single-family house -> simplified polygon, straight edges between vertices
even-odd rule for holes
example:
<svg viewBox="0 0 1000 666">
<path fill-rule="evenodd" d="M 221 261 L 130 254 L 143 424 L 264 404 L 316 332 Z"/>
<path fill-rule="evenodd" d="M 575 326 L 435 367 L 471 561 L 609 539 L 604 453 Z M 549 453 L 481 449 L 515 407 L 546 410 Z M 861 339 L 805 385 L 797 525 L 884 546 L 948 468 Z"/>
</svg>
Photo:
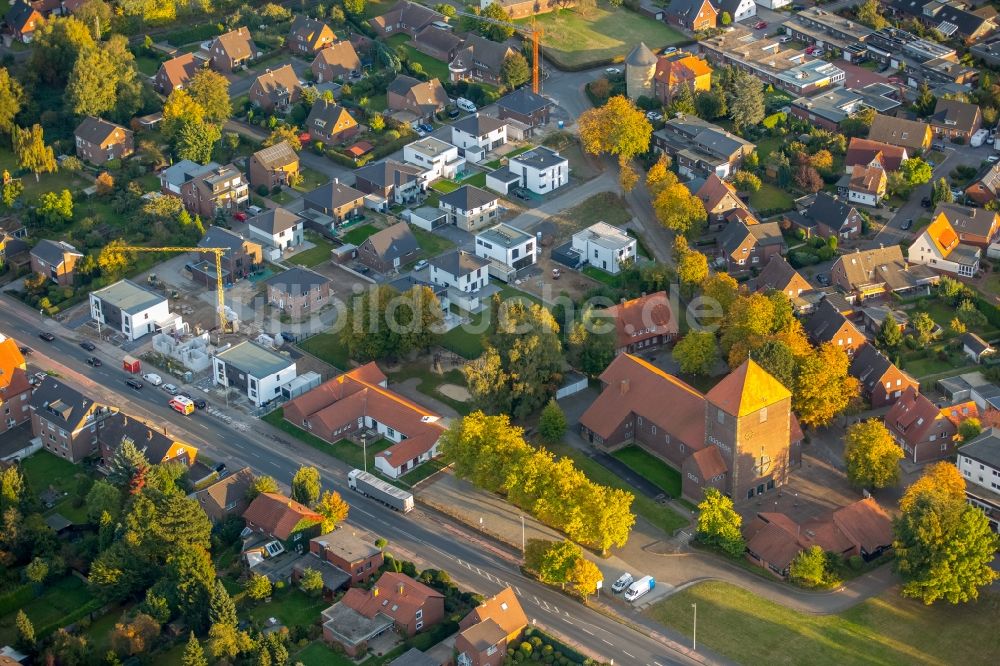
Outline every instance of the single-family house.
<svg viewBox="0 0 1000 666">
<path fill-rule="evenodd" d="M 375 465 L 379 472 L 391 478 L 396 478 L 436 456 L 438 441 L 445 429 L 441 416 L 401 396 L 388 388 L 387 379 L 374 363 L 369 363 L 328 381 L 284 404 L 284 418 L 289 422 L 328 442 L 335 443 L 347 437 L 357 441 L 366 438 L 372 442 L 379 438 L 384 438 L 394 443 L 375 455 Z"/>
<path fill-rule="evenodd" d="M 856 208 L 849 202 L 824 192 L 818 192 L 813 201 L 802 215 L 815 230 L 816 234 L 826 238 L 834 236 L 844 240 L 855 239 L 859 237 L 862 230 L 863 218 Z"/>
<path fill-rule="evenodd" d="M 380 36 L 387 37 L 398 33 L 402 33 L 413 37 L 422 29 L 429 25 L 446 20 L 443 15 L 426 6 L 406 0 L 402 0 L 384 14 L 370 19 L 369 23 Z"/>
<path fill-rule="evenodd" d="M 887 186 L 887 178 L 885 170 L 876 166 L 866 166 L 858 164 L 853 167 L 848 184 L 848 199 L 850 203 L 874 207 L 878 206 L 886 196 Z"/>
<path fill-rule="evenodd" d="M 4 22 L 8 31 L 18 40 L 23 43 L 30 43 L 33 39 L 34 33 L 43 21 L 43 16 L 35 7 L 24 0 L 17 0 L 11 4 L 4 18 Z"/>
<path fill-rule="evenodd" d="M 346 80 L 354 76 L 359 76 L 362 69 L 362 63 L 351 41 L 343 40 L 334 43 L 322 49 L 316 56 L 310 66 L 316 82 L 320 84 L 338 80 Z"/>
<path fill-rule="evenodd" d="M 984 207 L 991 202 L 996 201 L 1000 196 L 1000 161 L 988 169 L 985 173 L 966 188 L 965 194 L 969 201 L 978 206 Z"/>
<path fill-rule="evenodd" d="M 659 291 L 613 305 L 603 310 L 602 314 L 613 320 L 615 325 L 616 339 L 615 354 L 636 354 L 669 344 L 677 337 L 679 329 L 677 318 L 674 316 L 669 297 L 665 291 Z"/>
<path fill-rule="evenodd" d="M 898 146 L 879 141 L 857 137 L 852 137 L 843 163 L 847 173 L 852 173 L 853 167 L 859 165 L 867 167 L 879 167 L 888 172 L 893 172 L 899 169 L 903 161 L 909 159 L 906 147 Z"/>
<path fill-rule="evenodd" d="M 373 579 L 383 565 L 384 559 L 383 550 L 374 545 L 375 538 L 363 538 L 353 529 L 342 527 L 340 529 L 312 538 L 309 544 L 309 552 L 323 561 L 328 562 L 348 574 L 352 585 L 361 585 Z"/>
<path fill-rule="evenodd" d="M 452 192 L 440 196 L 439 202 L 439 209 L 447 213 L 449 222 L 468 232 L 475 232 L 489 225 L 495 224 L 499 214 L 499 197 L 491 192 L 471 185 L 465 185 Z"/>
<path fill-rule="evenodd" d="M 811 342 L 817 346 L 828 343 L 832 343 L 843 350 L 849 356 L 853 356 L 858 349 L 867 344 L 867 340 L 864 334 L 849 320 L 827 299 L 822 299 L 813 313 L 804 320 L 803 327 Z"/>
<path fill-rule="evenodd" d="M 195 58 L 194 53 L 184 53 L 163 62 L 153 79 L 153 84 L 157 91 L 166 96 L 175 90 L 182 89 L 202 66 L 202 62 Z"/>
<path fill-rule="evenodd" d="M 722 179 L 714 171 L 707 176 L 702 186 L 693 194 L 703 202 L 708 218 L 709 230 L 720 231 L 725 227 L 727 214 L 736 209 L 746 209 L 746 205 L 739 197 L 735 188 L 728 182 Z"/>
<path fill-rule="evenodd" d="M 73 246 L 66 242 L 42 239 L 30 250 L 30 264 L 32 272 L 43 275 L 60 286 L 73 286 L 75 279 L 75 266 L 85 256 Z"/>
<path fill-rule="evenodd" d="M 291 24 L 288 38 L 285 44 L 290 50 L 296 53 L 310 55 L 315 55 L 335 42 L 336 37 L 333 31 L 325 22 L 300 14 L 296 14 Z"/>
<path fill-rule="evenodd" d="M 321 99 L 315 102 L 305 122 L 305 130 L 309 133 L 311 141 L 318 141 L 327 145 L 341 143 L 348 140 L 357 134 L 360 129 L 358 122 L 346 109 L 335 102 Z"/>
<path fill-rule="evenodd" d="M 430 259 L 430 279 L 432 283 L 456 289 L 463 292 L 475 292 L 489 284 L 488 262 L 477 256 L 463 250 L 455 250 L 437 257 Z"/>
<path fill-rule="evenodd" d="M 738 220 L 728 223 L 717 239 L 719 257 L 724 260 L 729 271 L 734 273 L 764 266 L 774 257 L 781 254 L 785 247 L 780 225 L 776 222 L 759 223 L 755 224 Z"/>
<path fill-rule="evenodd" d="M 497 102 L 498 115 L 501 120 L 513 119 L 531 128 L 535 128 L 549 123 L 550 110 L 553 103 L 540 95 L 533 92 L 527 87 L 521 87 L 500 98 Z"/>
<path fill-rule="evenodd" d="M 667 23 L 695 32 L 713 29 L 717 27 L 717 21 L 720 11 L 708 0 L 671 0 L 665 9 L 665 19 Z"/>
<path fill-rule="evenodd" d="M 148 334 L 159 331 L 168 332 L 181 325 L 170 311 L 166 296 L 149 290 L 127 279 L 123 279 L 113 284 L 98 290 L 90 292 L 89 298 L 91 318 L 101 326 L 107 326 L 121 334 L 129 341 L 134 341 Z"/>
<path fill-rule="evenodd" d="M 306 506 L 280 493 L 260 493 L 250 503 L 242 515 L 246 523 L 246 528 L 282 542 L 286 549 L 301 552 L 305 550 L 309 540 L 320 533 L 323 516 Z"/>
<path fill-rule="evenodd" d="M 843 254 L 836 259 L 831 270 L 831 281 L 852 299 L 862 301 L 895 293 L 905 294 L 921 290 L 928 290 L 930 285 L 935 284 L 939 278 L 933 271 L 922 265 L 909 263 L 903 257 L 901 249 L 897 244 L 863 251 L 859 249 L 852 253 Z"/>
<path fill-rule="evenodd" d="M 681 86 L 689 87 L 693 95 L 708 91 L 711 86 L 712 67 L 702 58 L 683 51 L 677 51 L 668 55 L 657 58 L 652 80 L 652 95 L 664 105 L 669 105 L 674 95 Z M 743 3 L 749 2 L 754 6 L 750 0 L 734 0 Z"/>
<path fill-rule="evenodd" d="M 248 220 L 248 232 L 251 238 L 269 247 L 284 250 L 301 245 L 304 239 L 304 219 L 300 216 L 283 207 L 279 207 L 271 209 L 267 209 Z"/>
<path fill-rule="evenodd" d="M 507 122 L 479 113 L 475 113 L 453 123 L 451 129 L 451 143 L 456 146 L 468 161 L 477 162 L 482 161 L 488 152 L 494 150 L 507 142 Z"/>
<path fill-rule="evenodd" d="M 451 81 L 473 80 L 493 85 L 499 85 L 502 81 L 502 68 L 504 60 L 508 57 L 517 53 L 510 45 L 487 39 L 474 32 L 470 32 L 449 63 L 449 76 Z"/>
<path fill-rule="evenodd" d="M 982 127 L 982 113 L 978 105 L 966 102 L 938 97 L 934 112 L 929 118 L 930 124 L 936 136 L 962 140 L 967 143 L 974 133 Z"/>
<path fill-rule="evenodd" d="M 756 4 L 753 0 L 717 0 L 717 6 L 720 16 L 720 22 L 723 13 L 727 13 L 731 16 L 731 21 L 737 23 L 757 15 Z"/>
<path fill-rule="evenodd" d="M 855 352 L 848 372 L 859 381 L 862 397 L 875 409 L 893 404 L 908 387 L 919 391 L 919 382 L 900 369 L 872 344 L 865 344 Z"/>
<path fill-rule="evenodd" d="M 260 55 L 247 27 L 243 26 L 216 37 L 209 45 L 207 60 L 212 69 L 224 74 L 229 74 L 246 65 Z"/>
<path fill-rule="evenodd" d="M 259 243 L 245 238 L 241 235 L 218 226 L 210 226 L 197 246 L 203 248 L 226 248 L 221 260 L 224 284 L 232 284 L 255 273 L 263 263 L 263 246 Z M 200 255 L 200 262 L 195 265 L 192 277 L 210 288 L 215 288 L 217 284 L 215 273 L 215 253 L 204 250 Z"/>
<path fill-rule="evenodd" d="M 304 207 L 303 215 L 311 222 L 313 217 L 308 211 L 315 211 L 332 220 L 332 226 L 324 231 L 334 231 L 339 224 L 349 219 L 360 215 L 365 205 L 365 196 L 364 192 L 341 183 L 337 179 L 313 189 L 303 197 Z"/>
<path fill-rule="evenodd" d="M 223 477 L 211 484 L 193 493 L 194 497 L 213 523 L 221 522 L 230 516 L 242 516 L 249 504 L 248 495 L 254 480 L 253 472 L 248 466 Z"/>
<path fill-rule="evenodd" d="M 159 176 L 162 193 L 181 197 L 183 184 L 221 167 L 218 163 L 211 162 L 205 165 L 201 165 L 189 160 L 179 160 L 170 166 L 160 171 Z"/>
<path fill-rule="evenodd" d="M 311 270 L 297 266 L 272 276 L 265 281 L 268 303 L 285 313 L 295 317 L 300 317 L 317 311 L 329 304 L 330 297 L 333 292 L 332 283 L 330 279 Z"/>
<path fill-rule="evenodd" d="M 243 341 L 236 345 L 215 353 L 212 358 L 213 364 L 213 384 L 231 389 L 235 389 L 246 396 L 255 407 L 259 407 L 270 402 L 280 396 L 282 386 L 296 378 L 296 364 L 294 360 L 251 341 Z"/>
<path fill-rule="evenodd" d="M 970 244 L 965 244 L 960 241 L 959 236 L 950 222 L 945 212 L 941 212 L 915 240 L 908 250 L 908 261 L 927 266 L 932 269 L 964 277 L 974 277 L 979 270 L 980 248 Z M 989 217 L 995 217 L 994 213 L 989 213 Z"/>
<path fill-rule="evenodd" d="M 795 304 L 802 294 L 813 290 L 812 286 L 792 267 L 784 257 L 779 255 L 771 258 L 757 277 L 756 286 L 757 291 L 765 292 L 774 291 L 784 293 Z"/>
<path fill-rule="evenodd" d="M 458 654 L 457 663 L 469 666 L 502 666 L 506 657 L 508 645 L 514 645 L 519 640 L 528 624 L 528 619 L 511 587 L 507 586 L 494 596 L 484 601 L 459 622 L 459 632 L 455 639 L 455 650 Z"/>
<path fill-rule="evenodd" d="M 908 388 L 890 408 L 883 418 L 884 424 L 905 453 L 905 459 L 915 464 L 921 464 L 947 458 L 953 455 L 958 445 L 958 425 L 967 418 L 977 418 L 979 413 L 976 404 L 971 401 L 940 408 L 915 388 Z"/>
<path fill-rule="evenodd" d="M 96 117 L 89 116 L 75 129 L 75 140 L 77 156 L 96 165 L 102 165 L 112 160 L 120 160 L 133 154 L 134 150 L 134 135 L 132 131 L 124 127 Z"/>
<path fill-rule="evenodd" d="M 450 62 L 464 42 L 463 38 L 455 33 L 450 27 L 444 28 L 434 24 L 430 24 L 419 31 L 413 38 L 410 43 L 413 48 L 437 60 L 444 62 Z"/>
<path fill-rule="evenodd" d="M 957 466 L 966 483 L 965 492 L 968 503 L 981 509 L 985 512 L 994 531 L 1000 531 L 1000 429 L 988 428 L 977 437 L 962 446 L 957 453 Z"/>
<path fill-rule="evenodd" d="M 871 125 L 868 136 L 869 139 L 905 148 L 911 154 L 928 150 L 931 146 L 933 136 L 933 132 L 929 124 L 922 122 L 891 116 L 876 114 Z"/>
<path fill-rule="evenodd" d="M 181 184 L 180 195 L 187 211 L 200 216 L 204 221 L 212 220 L 219 214 L 234 214 L 243 209 L 249 201 L 249 186 L 242 173 L 238 168 L 231 164 L 224 166 L 217 166 L 214 170 L 202 172 Z"/>
<path fill-rule="evenodd" d="M 406 145 L 403 149 L 403 159 L 407 163 L 419 166 L 427 172 L 427 181 L 431 182 L 440 178 L 453 178 L 464 169 L 466 162 L 465 158 L 459 156 L 458 147 L 429 135 L 424 138 Z"/>
<path fill-rule="evenodd" d="M 510 173 L 518 178 L 518 185 L 540 195 L 549 193 L 569 182 L 569 165 L 568 160 L 556 151 L 544 146 L 538 146 L 516 156 L 509 158 L 507 168 Z"/>
<path fill-rule="evenodd" d="M 383 198 L 395 204 L 411 203 L 426 187 L 428 180 L 426 169 L 390 159 L 365 165 L 355 171 L 355 188 L 361 192 Z"/>
<path fill-rule="evenodd" d="M 295 71 L 289 63 L 276 69 L 269 69 L 255 79 L 250 88 L 248 95 L 251 103 L 266 113 L 286 114 L 300 99 L 302 91 L 302 86 Z"/>
<path fill-rule="evenodd" d="M 990 245 L 1000 240 L 1000 213 L 982 208 L 973 208 L 952 203 L 940 203 L 935 210 L 934 221 L 945 218 L 958 236 L 960 242 L 985 249 Z"/>
<path fill-rule="evenodd" d="M 477 256 L 490 260 L 492 266 L 496 262 L 499 266 L 516 271 L 536 263 L 537 249 L 534 236 L 528 233 L 504 223 L 500 223 L 496 226 L 485 230 L 476 235 L 475 246 L 475 252 Z"/>
<path fill-rule="evenodd" d="M 156 465 L 177 462 L 189 467 L 195 463 L 198 452 L 197 448 L 170 435 L 163 425 L 151 425 L 141 420 L 118 411 L 101 420 L 97 425 L 98 441 L 102 461 L 107 467 L 125 439 L 132 441 L 139 451 L 143 453 L 148 462 Z"/>
<path fill-rule="evenodd" d="M 248 173 L 250 185 L 255 188 L 263 186 L 270 190 L 276 187 L 288 186 L 295 176 L 299 173 L 300 163 L 299 157 L 286 140 L 254 152 L 250 157 Z"/>
<path fill-rule="evenodd" d="M 405 222 L 399 222 L 368 237 L 358 248 L 358 261 L 383 274 L 396 269 L 416 259 L 421 247 L 416 238 Z"/>
<path fill-rule="evenodd" d="M 579 255 L 581 262 L 593 266 L 613 275 L 617 274 L 627 267 L 633 265 L 637 257 L 637 240 L 618 227 L 603 222 L 598 222 L 572 235 L 571 248 Z"/>
<path fill-rule="evenodd" d="M 450 100 L 440 81 L 436 78 L 432 78 L 426 81 L 422 81 L 406 75 L 399 75 L 390 84 L 387 91 L 387 108 L 391 111 L 401 111 L 413 113 L 418 119 L 427 121 L 432 120 L 435 115 L 445 109 Z"/>
</svg>

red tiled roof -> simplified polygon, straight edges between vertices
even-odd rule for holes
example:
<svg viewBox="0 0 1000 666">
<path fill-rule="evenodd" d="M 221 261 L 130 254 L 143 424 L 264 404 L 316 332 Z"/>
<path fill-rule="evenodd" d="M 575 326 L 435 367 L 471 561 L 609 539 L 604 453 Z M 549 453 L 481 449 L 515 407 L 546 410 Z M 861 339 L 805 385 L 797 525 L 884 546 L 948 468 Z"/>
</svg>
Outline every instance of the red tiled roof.
<svg viewBox="0 0 1000 666">
<path fill-rule="evenodd" d="M 889 516 L 875 500 L 869 497 L 837 510 L 832 514 L 832 521 L 838 528 L 848 536 L 849 540 L 867 552 L 873 552 L 880 547 L 893 543 L 892 521 Z"/>
<path fill-rule="evenodd" d="M 850 142 L 844 164 L 847 169 L 856 165 L 868 165 L 877 156 L 885 171 L 895 171 L 899 169 L 902 161 L 906 155 L 906 149 L 879 141 L 855 137 Z"/>
<path fill-rule="evenodd" d="M 677 319 L 672 314 L 669 300 L 665 291 L 660 291 L 612 306 L 605 310 L 606 314 L 615 318 L 617 343 L 618 348 L 660 335 L 676 335 L 678 331 Z"/>
<path fill-rule="evenodd" d="M 287 540 L 302 520 L 322 521 L 322 516 L 304 505 L 278 493 L 262 493 L 253 500 L 243 514 L 244 519 L 255 526 L 262 529 L 268 534 L 278 539 Z"/>
<path fill-rule="evenodd" d="M 343 604 L 370 619 L 381 613 L 401 622 L 407 622 L 415 616 L 417 610 L 421 609 L 431 598 L 444 596 L 438 592 L 402 573 L 386 571 L 379 579 L 370 591 L 359 588 L 350 588 L 341 600 Z"/>
<path fill-rule="evenodd" d="M 743 202 L 739 198 L 734 187 L 712 172 L 701 187 L 697 192 L 696 195 L 703 203 L 707 211 L 712 212 L 728 195 L 739 207 L 743 207 Z"/>
<path fill-rule="evenodd" d="M 707 480 L 728 472 L 728 467 L 722 456 L 717 446 L 708 446 L 691 454 L 691 458 L 697 467 L 703 480 Z"/>
</svg>

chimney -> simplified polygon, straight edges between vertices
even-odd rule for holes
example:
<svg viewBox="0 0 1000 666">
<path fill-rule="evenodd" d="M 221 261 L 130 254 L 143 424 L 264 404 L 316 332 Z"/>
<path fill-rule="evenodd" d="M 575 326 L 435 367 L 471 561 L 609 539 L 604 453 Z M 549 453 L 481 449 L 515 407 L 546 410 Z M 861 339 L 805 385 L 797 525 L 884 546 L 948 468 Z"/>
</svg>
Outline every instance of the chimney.
<svg viewBox="0 0 1000 666">
<path fill-rule="evenodd" d="M 377 585 L 372 588 L 372 592 L 371 593 L 373 598 L 374 598 L 379 596 L 379 588 Z"/>
<path fill-rule="evenodd" d="M 399 596 L 404 596 L 405 594 L 405 585 L 403 582 L 399 582 L 397 592 Z"/>
<path fill-rule="evenodd" d="M 620 383 L 620 395 L 624 395 L 628 393 L 630 386 L 629 379 L 622 379 Z"/>
</svg>

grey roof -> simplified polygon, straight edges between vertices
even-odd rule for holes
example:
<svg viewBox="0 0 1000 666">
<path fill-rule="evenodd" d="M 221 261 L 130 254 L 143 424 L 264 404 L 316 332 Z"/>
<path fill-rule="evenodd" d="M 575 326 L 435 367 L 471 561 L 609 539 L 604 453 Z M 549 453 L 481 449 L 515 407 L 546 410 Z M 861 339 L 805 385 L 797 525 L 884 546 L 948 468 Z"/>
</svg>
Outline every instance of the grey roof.
<svg viewBox="0 0 1000 666">
<path fill-rule="evenodd" d="M 665 14 L 685 19 L 697 14 L 698 10 L 704 5 L 705 0 L 671 0 L 669 4 L 665 9 Z"/>
<path fill-rule="evenodd" d="M 293 228 L 297 225 L 303 222 L 302 218 L 298 215 L 283 207 L 279 207 L 274 209 L 268 209 L 253 217 L 248 222 L 248 226 L 253 227 L 268 235 L 274 235 Z"/>
<path fill-rule="evenodd" d="M 978 355 L 982 354 L 993 348 L 984 339 L 972 332 L 966 332 L 959 338 L 963 345 L 969 347 L 972 351 Z"/>
<path fill-rule="evenodd" d="M 496 42 L 485 38 L 475 33 L 469 33 L 464 44 L 455 56 L 456 61 L 464 57 L 474 60 L 480 68 L 484 68 L 495 74 L 499 74 L 505 57 L 512 51 L 511 47 L 505 43 Z"/>
<path fill-rule="evenodd" d="M 483 267 L 488 266 L 489 262 L 473 254 L 464 251 L 456 250 L 429 260 L 431 265 L 453 276 L 458 277 L 469 274 Z"/>
<path fill-rule="evenodd" d="M 962 131 L 971 131 L 979 114 L 979 109 L 977 105 L 961 101 L 938 98 L 934 112 L 930 119 L 932 124 L 953 127 Z"/>
<path fill-rule="evenodd" d="M 840 229 L 851 214 L 857 214 L 856 209 L 848 203 L 838 199 L 825 192 L 819 192 L 814 201 L 806 211 L 806 215 L 815 221 L 822 223 L 836 230 Z"/>
<path fill-rule="evenodd" d="M 23 0 L 20 0 L 12 5 L 5 15 L 5 22 L 12 27 L 20 31 L 26 31 L 26 24 L 35 11 L 32 6 Z"/>
<path fill-rule="evenodd" d="M 55 241 L 44 239 L 37 243 L 30 253 L 51 266 L 57 266 L 63 263 L 66 254 L 74 254 L 78 256 L 84 256 L 76 248 L 64 241 Z"/>
<path fill-rule="evenodd" d="M 509 163 L 513 162 L 522 163 L 537 169 L 543 169 L 563 163 L 567 162 L 566 158 L 559 155 L 559 153 L 545 146 L 538 146 L 529 151 L 523 153 L 514 157 L 510 158 Z"/>
<path fill-rule="evenodd" d="M 628 55 L 625 60 L 626 66 L 648 67 L 657 64 L 657 56 L 646 46 L 644 42 L 640 42 Z"/>
<path fill-rule="evenodd" d="M 395 659 L 389 662 L 388 666 L 440 666 L 440 660 L 432 658 L 423 652 L 416 648 L 411 648 Z"/>
<path fill-rule="evenodd" d="M 40 384 L 36 386 L 29 400 L 30 406 L 36 411 L 44 415 L 45 419 L 59 425 L 65 426 L 70 432 L 80 426 L 93 407 L 94 401 L 77 390 L 69 386 L 60 379 L 47 375 Z"/>
<path fill-rule="evenodd" d="M 484 136 L 505 126 L 507 122 L 477 112 L 476 114 L 468 116 L 452 124 L 453 128 L 474 136 Z"/>
<path fill-rule="evenodd" d="M 494 227 L 485 230 L 477 234 L 477 238 L 481 238 L 491 243 L 509 248 L 515 247 L 535 238 L 530 234 L 505 223 L 501 223 Z"/>
<path fill-rule="evenodd" d="M 552 104 L 552 103 L 543 97 L 534 93 L 526 87 L 522 87 L 504 96 L 497 101 L 498 106 L 523 115 L 529 115 L 543 109 Z"/>
<path fill-rule="evenodd" d="M 313 538 L 309 541 L 318 543 L 321 547 L 325 547 L 347 561 L 351 562 L 368 558 L 378 554 L 381 550 L 374 545 L 373 540 L 367 540 L 360 537 L 351 529 L 342 527 L 331 532 Z"/>
<path fill-rule="evenodd" d="M 845 323 L 850 323 L 842 313 L 831 303 L 823 298 L 812 314 L 804 322 L 804 329 L 812 341 L 816 344 L 822 344 L 830 341 Z"/>
<path fill-rule="evenodd" d="M 416 238 L 405 222 L 399 222 L 370 236 L 363 244 L 370 244 L 378 256 L 385 260 L 391 260 L 402 257 L 412 252 L 420 249 Z"/>
<path fill-rule="evenodd" d="M 440 204 L 448 205 L 456 209 L 466 211 L 481 207 L 498 200 L 498 196 L 492 193 L 474 186 L 469 185 L 465 185 L 454 191 L 440 197 Z"/>
<path fill-rule="evenodd" d="M 224 228 L 212 225 L 208 228 L 205 234 L 198 243 L 198 247 L 207 248 L 228 248 L 230 251 L 242 249 L 245 240 L 242 236 Z"/>
<path fill-rule="evenodd" d="M 882 377 L 895 365 L 872 344 L 865 344 L 855 352 L 848 372 L 860 381 L 862 386 L 869 391 L 881 383 Z"/>
<path fill-rule="evenodd" d="M 1000 429 L 990 427 L 968 443 L 962 446 L 958 454 L 990 466 L 995 469 L 1000 469 Z"/>
<path fill-rule="evenodd" d="M 334 209 L 365 197 L 365 193 L 336 181 L 332 181 L 318 187 L 306 194 L 303 198 L 307 207 L 313 207 L 323 210 Z"/>
<path fill-rule="evenodd" d="M 386 160 L 381 162 L 366 165 L 355 171 L 355 176 L 363 179 L 381 187 L 394 186 L 399 186 L 417 179 L 423 174 L 424 170 L 418 167 L 393 160 Z"/>
<path fill-rule="evenodd" d="M 509 167 L 503 166 L 487 174 L 488 178 L 494 179 L 508 184 L 520 180 L 519 176 L 510 171 Z"/>
<path fill-rule="evenodd" d="M 102 301 L 114 306 L 129 314 L 136 314 L 167 300 L 165 296 L 148 290 L 129 280 L 123 279 L 109 286 L 91 293 Z"/>
<path fill-rule="evenodd" d="M 80 138 L 92 144 L 99 145 L 109 138 L 112 133 L 119 129 L 128 133 L 132 132 L 124 127 L 103 119 L 91 116 L 84 119 L 75 131 L 75 136 Z"/>
<path fill-rule="evenodd" d="M 332 282 L 329 278 L 302 267 L 297 266 L 270 277 L 264 281 L 266 285 L 274 287 L 290 294 L 305 293 L 318 286 Z"/>
<path fill-rule="evenodd" d="M 186 182 L 219 168 L 222 166 L 214 162 L 210 162 L 204 166 L 190 160 L 182 160 L 177 162 L 160 173 L 161 179 L 171 184 L 179 186 Z"/>
<path fill-rule="evenodd" d="M 112 450 L 116 450 L 124 438 L 131 439 L 140 450 L 144 452 L 149 462 L 155 464 L 161 463 L 167 455 L 175 439 L 137 419 L 126 415 L 119 412 L 103 420 L 100 425 L 99 436 L 102 442 L 107 442 Z"/>
<path fill-rule="evenodd" d="M 388 283 L 389 286 L 402 293 L 406 292 L 415 287 L 426 287 L 431 289 L 440 298 L 444 296 L 448 290 L 447 286 L 434 284 L 415 278 L 409 272 Z"/>
<path fill-rule="evenodd" d="M 432 136 L 428 136 L 417 141 L 408 144 L 408 148 L 418 151 L 424 155 L 435 157 L 456 148 L 452 144 Z"/>
<path fill-rule="evenodd" d="M 221 359 L 228 365 L 259 378 L 265 377 L 284 370 L 296 364 L 293 360 L 266 348 L 251 341 L 244 341 L 231 348 L 215 354 L 215 358 Z"/>
<path fill-rule="evenodd" d="M 972 208 L 952 203 L 943 203 L 938 205 L 935 211 L 934 218 L 943 213 L 953 228 L 961 236 L 966 233 L 982 236 L 989 238 L 996 218 L 996 212 L 980 208 Z"/>
</svg>

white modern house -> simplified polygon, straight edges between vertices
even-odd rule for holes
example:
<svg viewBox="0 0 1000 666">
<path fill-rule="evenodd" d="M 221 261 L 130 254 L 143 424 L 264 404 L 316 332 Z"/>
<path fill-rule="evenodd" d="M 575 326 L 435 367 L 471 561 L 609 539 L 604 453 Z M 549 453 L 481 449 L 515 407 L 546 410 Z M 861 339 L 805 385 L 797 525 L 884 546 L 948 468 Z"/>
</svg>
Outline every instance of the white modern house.
<svg viewBox="0 0 1000 666">
<path fill-rule="evenodd" d="M 439 209 L 447 214 L 447 222 L 469 232 L 475 232 L 495 223 L 499 213 L 499 197 L 491 192 L 469 185 L 465 185 L 452 192 L 441 196 L 439 200 Z"/>
<path fill-rule="evenodd" d="M 433 137 L 427 137 L 409 144 L 404 147 L 403 157 L 405 162 L 427 170 L 426 181 L 430 182 L 439 178 L 453 178 L 464 169 L 466 162 L 465 158 L 459 156 L 459 147 Z"/>
<path fill-rule="evenodd" d="M 295 361 L 254 342 L 244 341 L 232 347 L 215 353 L 212 360 L 214 384 L 239 390 L 257 407 L 268 403 L 281 395 L 281 387 L 296 378 L 296 365 Z"/>
<path fill-rule="evenodd" d="M 301 245 L 304 239 L 304 218 L 282 207 L 268 209 L 249 219 L 248 224 L 248 231 L 251 238 L 260 242 L 268 247 L 283 250 Z"/>
<path fill-rule="evenodd" d="M 500 279 L 507 280 L 518 270 L 534 264 L 537 257 L 536 239 L 530 234 L 504 223 L 476 234 L 475 251 L 477 256 L 486 259 L 490 262 L 489 270 L 490 274 Z"/>
<path fill-rule="evenodd" d="M 966 498 L 969 503 L 984 510 L 994 530 L 1000 529 L 1000 431 L 996 428 L 989 428 L 971 441 L 957 449 L 957 466 L 966 483 Z"/>
<path fill-rule="evenodd" d="M 537 194 L 546 194 L 568 183 L 569 177 L 569 164 L 567 159 L 561 156 L 558 152 L 543 146 L 540 146 L 509 159 L 507 169 L 515 176 L 519 177 L 519 185 Z"/>
<path fill-rule="evenodd" d="M 489 262 L 482 258 L 462 250 L 456 250 L 434 258 L 430 260 L 430 279 L 433 284 L 449 287 L 464 292 L 476 292 L 487 285 L 489 277 L 488 270 Z"/>
<path fill-rule="evenodd" d="M 468 161 L 477 162 L 481 161 L 485 158 L 487 153 L 506 143 L 508 139 L 506 122 L 495 118 L 477 113 L 469 116 L 454 123 L 451 130 L 451 143 L 458 147 Z"/>
<path fill-rule="evenodd" d="M 612 274 L 618 274 L 625 262 L 634 262 L 637 254 L 637 241 L 619 228 L 604 222 L 599 222 L 572 235 L 571 248 L 580 255 L 583 262 Z"/>
<path fill-rule="evenodd" d="M 133 341 L 153 332 L 168 332 L 184 330 L 185 324 L 179 315 L 170 312 L 167 297 L 149 290 L 129 280 L 125 279 L 89 294 L 91 318 L 100 325 L 110 327 L 122 334 L 129 341 Z"/>
</svg>

